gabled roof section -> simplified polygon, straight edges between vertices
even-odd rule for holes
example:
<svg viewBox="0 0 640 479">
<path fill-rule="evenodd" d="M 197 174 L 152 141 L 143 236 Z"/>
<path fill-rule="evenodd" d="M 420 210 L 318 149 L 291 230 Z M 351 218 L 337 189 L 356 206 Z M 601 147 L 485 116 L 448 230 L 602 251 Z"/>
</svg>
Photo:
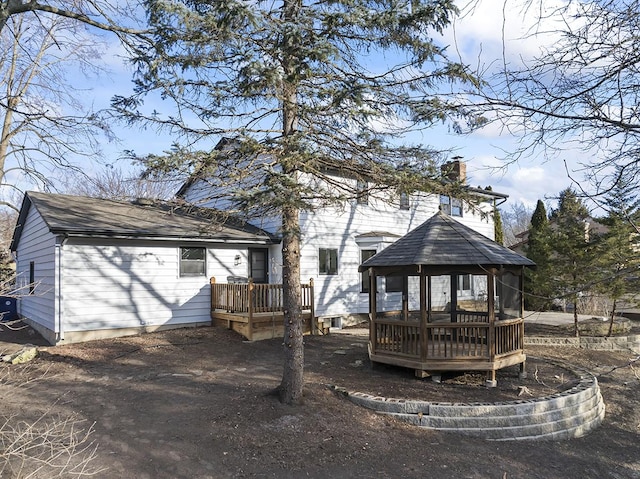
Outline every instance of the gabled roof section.
<svg viewBox="0 0 640 479">
<path fill-rule="evenodd" d="M 441 212 L 435 215 L 418 227 L 363 263 L 360 267 L 360 272 L 370 267 L 405 267 L 414 266 L 443 267 L 476 265 L 483 266 L 525 266 L 532 267 L 536 264 L 527 258 L 516 253 L 453 219 L 449 216 Z"/>
<path fill-rule="evenodd" d="M 509 195 L 493 191 L 491 188 L 472 187 L 467 185 L 463 187 L 465 191 L 474 196 L 486 198 L 490 200 L 499 200 L 506 201 Z M 189 189 L 195 184 L 197 180 L 201 178 L 203 166 L 196 169 L 186 181 L 181 186 L 175 196 L 183 199 Z M 237 138 L 222 137 L 213 150 L 224 151 L 231 151 L 239 145 Z M 327 174 L 343 178 L 349 178 L 353 179 L 357 176 L 344 171 L 338 168 L 324 167 L 322 171 Z M 457 163 L 459 169 L 461 164 L 465 164 L 458 160 L 451 163 Z M 466 183 L 466 172 L 463 178 L 458 178 L 464 183 Z M 452 182 L 452 177 L 443 181 L 445 182 Z M 369 180 L 375 182 L 373 178 Z"/>
<path fill-rule="evenodd" d="M 176 193 L 175 196 L 179 198 L 183 198 L 188 190 L 196 181 L 200 176 L 202 165 L 200 167 L 196 167 L 196 171 L 193 172 L 189 177 L 181 186 Z M 214 150 L 222 151 L 228 149 L 232 149 L 238 142 L 234 139 L 226 137 L 222 137 L 218 142 L 214 148 Z"/>
<path fill-rule="evenodd" d="M 57 235 L 84 237 L 102 237 L 148 239 L 166 239 L 223 243 L 238 243 L 271 244 L 279 243 L 279 239 L 257 227 L 226 216 L 215 210 L 171 203 L 147 201 L 129 202 L 78 196 L 32 192 L 26 192 L 11 244 L 12 252 L 17 249 L 27 216 L 31 208 L 35 208 L 42 217 L 50 232 Z"/>
</svg>

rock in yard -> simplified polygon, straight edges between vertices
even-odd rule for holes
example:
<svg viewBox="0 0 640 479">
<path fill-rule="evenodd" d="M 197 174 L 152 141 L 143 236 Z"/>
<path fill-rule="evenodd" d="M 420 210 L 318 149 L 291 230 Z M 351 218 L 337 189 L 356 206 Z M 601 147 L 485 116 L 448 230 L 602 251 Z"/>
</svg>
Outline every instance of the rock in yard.
<svg viewBox="0 0 640 479">
<path fill-rule="evenodd" d="M 28 362 L 34 359 L 38 356 L 38 350 L 36 346 L 29 344 L 27 344 L 19 351 L 11 355 L 7 355 L 2 357 L 2 361 L 9 362 L 12 364 L 20 364 Z"/>
</svg>

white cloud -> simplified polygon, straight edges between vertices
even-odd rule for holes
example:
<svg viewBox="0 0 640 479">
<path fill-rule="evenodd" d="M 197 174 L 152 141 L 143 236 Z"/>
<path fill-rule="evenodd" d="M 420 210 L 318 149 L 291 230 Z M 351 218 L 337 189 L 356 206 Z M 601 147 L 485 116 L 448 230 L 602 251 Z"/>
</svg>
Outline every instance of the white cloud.
<svg viewBox="0 0 640 479">
<path fill-rule="evenodd" d="M 512 63 L 530 60 L 540 53 L 542 49 L 553 45 L 559 37 L 557 31 L 561 21 L 558 16 L 551 14 L 571 3 L 567 0 L 469 0 L 466 4 L 461 6 L 461 14 L 447 31 L 445 36 L 446 42 L 453 47 L 465 63 L 483 68 L 500 66 L 503 61 Z"/>
</svg>

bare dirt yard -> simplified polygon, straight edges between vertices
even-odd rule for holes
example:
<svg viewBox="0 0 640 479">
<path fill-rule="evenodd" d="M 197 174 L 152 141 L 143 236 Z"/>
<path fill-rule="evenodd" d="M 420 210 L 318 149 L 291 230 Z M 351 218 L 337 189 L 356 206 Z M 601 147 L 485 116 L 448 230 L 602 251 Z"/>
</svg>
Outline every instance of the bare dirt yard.
<svg viewBox="0 0 640 479">
<path fill-rule="evenodd" d="M 272 392 L 279 384 L 282 372 L 282 342 L 278 339 L 249 343 L 232 331 L 210 327 L 169 331 L 119 339 L 94 341 L 81 344 L 41 348 L 39 358 L 25 365 L 2 365 L 0 391 L 4 421 L 3 447 L 7 449 L 7 430 L 23 431 L 27 424 L 36 423 L 35 431 L 52 421 L 66 421 L 66 428 L 94 429 L 90 437 L 96 450 L 84 473 L 97 478 L 370 478 L 640 478 L 640 365 L 634 352 L 598 352 L 566 347 L 540 347 L 528 351 L 528 379 L 519 381 L 517 366 L 498 372 L 498 388 L 484 388 L 484 374 L 444 375 L 440 384 L 414 377 L 412 371 L 386 366 L 372 366 L 367 357 L 366 336 L 357 330 L 306 337 L 305 354 L 306 404 L 292 407 L 280 404 Z M 575 378 L 549 361 L 560 360 L 589 370 L 597 376 L 607 408 L 604 424 L 586 437 L 564 441 L 527 441 L 495 442 L 416 428 L 354 405 L 330 389 L 330 385 L 377 395 L 434 401 L 461 402 L 517 400 L 520 386 L 527 386 L 527 398 L 565 390 Z M 5 465 L 0 477 L 53 477 L 47 466 L 32 476 L 27 475 L 30 464 L 17 464 L 14 458 L 11 467 Z M 23 330 L 18 334 L 0 331 L 3 352 L 16 348 L 15 342 L 37 342 Z M 76 454 L 72 462 L 92 452 L 93 448 Z M 70 448 L 73 444 L 66 438 L 58 446 Z M 68 472 L 63 477 L 86 477 Z"/>
</svg>

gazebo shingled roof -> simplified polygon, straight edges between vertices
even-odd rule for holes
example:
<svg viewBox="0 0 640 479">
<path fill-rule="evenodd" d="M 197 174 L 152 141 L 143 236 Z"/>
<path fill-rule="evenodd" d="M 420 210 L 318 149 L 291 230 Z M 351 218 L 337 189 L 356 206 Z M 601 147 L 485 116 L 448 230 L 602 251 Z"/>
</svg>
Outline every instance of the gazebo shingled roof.
<svg viewBox="0 0 640 479">
<path fill-rule="evenodd" d="M 433 266 L 479 265 L 484 266 L 521 266 L 534 267 L 535 263 L 529 259 L 491 240 L 485 236 L 460 223 L 440 211 L 424 223 L 404 236 L 394 243 L 367 260 L 358 268 L 361 272 L 371 267 L 382 268 L 386 267 Z"/>
</svg>

